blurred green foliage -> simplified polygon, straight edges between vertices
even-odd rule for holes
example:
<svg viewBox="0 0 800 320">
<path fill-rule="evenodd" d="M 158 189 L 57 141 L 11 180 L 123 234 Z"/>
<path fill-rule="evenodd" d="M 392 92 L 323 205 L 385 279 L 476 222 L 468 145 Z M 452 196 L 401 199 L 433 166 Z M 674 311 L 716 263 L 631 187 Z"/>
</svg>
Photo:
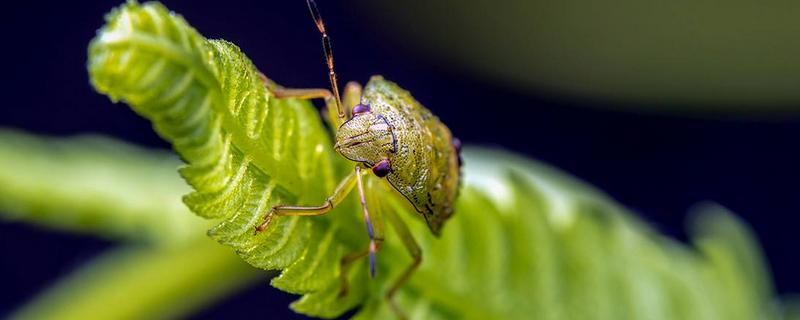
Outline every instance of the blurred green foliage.
<svg viewBox="0 0 800 320">
<path fill-rule="evenodd" d="M 668 1 L 628 0 L 609 2 L 585 0 L 537 1 L 504 1 L 478 0 L 468 2 L 446 0 L 442 1 L 417 1 L 400 4 L 383 1 L 360 1 L 352 7 L 362 9 L 363 15 L 371 30 L 392 30 L 384 35 L 388 41 L 430 56 L 440 64 L 449 65 L 457 72 L 469 72 L 484 78 L 486 83 L 507 85 L 520 91 L 592 101 L 591 105 L 647 111 L 700 113 L 704 114 L 737 113 L 760 115 L 796 113 L 800 95 L 800 43 L 796 39 L 800 26 L 797 22 L 800 2 L 788 0 L 761 2 L 734 0 L 722 3 L 713 1 Z"/>
<path fill-rule="evenodd" d="M 133 319 L 178 317 L 203 308 L 214 301 L 250 286 L 269 275 L 250 267 L 228 249 L 215 243 L 200 232 L 208 223 L 193 215 L 180 201 L 180 196 L 190 189 L 174 173 L 180 162 L 172 153 L 144 149 L 99 136 L 81 136 L 67 139 L 46 138 L 0 129 L 0 218 L 7 222 L 32 223 L 43 227 L 112 239 L 124 243 L 117 248 L 102 254 L 70 274 L 10 317 L 14 319 Z"/>
</svg>

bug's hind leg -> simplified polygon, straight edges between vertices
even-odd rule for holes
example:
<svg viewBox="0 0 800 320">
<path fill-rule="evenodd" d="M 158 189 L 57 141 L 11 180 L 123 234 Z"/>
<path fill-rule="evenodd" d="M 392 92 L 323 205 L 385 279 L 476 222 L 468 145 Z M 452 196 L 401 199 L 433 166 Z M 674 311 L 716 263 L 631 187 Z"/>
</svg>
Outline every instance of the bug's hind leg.
<svg viewBox="0 0 800 320">
<path fill-rule="evenodd" d="M 421 249 L 412 235 L 406 224 L 393 212 L 387 210 L 386 216 L 403 243 L 412 258 L 412 262 L 401 275 L 401 276 L 397 278 L 386 294 L 385 297 L 394 313 L 401 319 L 407 319 L 407 317 L 393 299 L 398 290 L 406 283 L 422 262 L 422 253 Z"/>
<path fill-rule="evenodd" d="M 323 204 L 319 206 L 300 206 L 278 205 L 273 207 L 264 218 L 264 222 L 256 227 L 256 233 L 261 232 L 267 229 L 274 215 L 275 216 L 311 216 L 322 215 L 328 213 L 345 199 L 347 195 L 351 192 L 356 183 L 357 178 L 360 173 L 359 171 L 353 171 L 341 181 L 331 196 L 329 196 Z"/>
</svg>

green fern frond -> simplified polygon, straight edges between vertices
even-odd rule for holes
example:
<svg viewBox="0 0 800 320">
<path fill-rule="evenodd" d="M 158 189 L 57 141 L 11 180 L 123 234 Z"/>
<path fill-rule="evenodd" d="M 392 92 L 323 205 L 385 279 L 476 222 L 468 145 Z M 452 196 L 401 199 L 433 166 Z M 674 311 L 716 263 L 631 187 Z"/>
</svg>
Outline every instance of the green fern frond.
<svg viewBox="0 0 800 320">
<path fill-rule="evenodd" d="M 748 230 L 721 207 L 706 206 L 695 214 L 693 238 L 696 249 L 657 234 L 601 193 L 551 168 L 500 152 L 467 147 L 464 154 L 466 184 L 457 205 L 458 212 L 439 239 L 429 236 L 420 237 L 425 259 L 422 266 L 402 292 L 400 300 L 413 319 L 527 319 L 533 317 L 551 319 L 775 319 L 773 293 L 759 252 Z M 385 319 L 393 315 L 379 296 L 373 296 L 356 319 Z M 393 270 L 407 261 L 402 252 L 394 252 L 389 266 L 380 266 Z M 425 224 L 407 219 L 415 235 L 425 235 Z"/>
<path fill-rule="evenodd" d="M 187 164 L 180 173 L 195 190 L 183 200 L 195 214 L 217 221 L 207 234 L 234 249 L 243 259 L 260 268 L 284 270 L 271 284 L 283 290 L 305 295 L 292 305 L 297 312 L 324 317 L 335 317 L 359 304 L 363 306 L 356 318 L 386 318 L 392 316 L 383 298 L 388 286 L 411 261 L 396 235 L 390 232 L 379 256 L 378 278 L 367 280 L 364 263 L 357 264 L 350 273 L 351 293 L 339 298 L 339 261 L 343 255 L 366 246 L 363 224 L 352 202 L 323 217 L 282 217 L 273 222 L 268 231 L 255 236 L 252 232 L 271 206 L 281 203 L 320 204 L 349 166 L 332 152 L 331 142 L 313 107 L 306 101 L 276 99 L 261 83 L 254 66 L 235 46 L 221 40 L 205 40 L 180 17 L 153 3 L 141 5 L 131 2 L 112 12 L 89 48 L 89 73 L 97 90 L 129 104 L 137 112 L 152 121 L 157 132 L 171 143 Z M 751 247 L 731 245 L 752 240 L 727 214 L 708 223 L 718 226 L 734 226 L 721 233 L 703 233 L 697 238 L 698 252 L 654 233 L 602 194 L 554 170 L 506 154 L 468 149 L 465 155 L 465 184 L 454 215 L 439 240 L 433 237 L 406 202 L 381 181 L 371 178 L 366 182 L 374 209 L 395 213 L 409 225 L 423 249 L 423 265 L 398 294 L 399 302 L 413 319 L 466 318 L 484 319 L 541 317 L 580 319 L 674 319 L 749 319 L 765 313 L 770 301 L 763 274 L 747 274 L 761 269 Z"/>
<path fill-rule="evenodd" d="M 130 2 L 108 15 L 107 23 L 90 45 L 88 66 L 93 84 L 99 91 L 126 102 L 137 112 L 152 121 L 156 131 L 173 145 L 187 165 L 179 172 L 196 191 L 184 197 L 185 204 L 198 215 L 219 221 L 207 234 L 219 242 L 233 247 L 242 258 L 256 267 L 267 269 L 286 269 L 286 276 L 279 279 L 291 279 L 295 273 L 305 275 L 302 282 L 276 280 L 275 285 L 290 292 L 303 293 L 337 285 L 335 263 L 346 253 L 357 250 L 359 242 L 355 232 L 342 232 L 336 225 L 343 219 L 287 217 L 277 218 L 267 231 L 254 236 L 254 230 L 272 206 L 282 203 L 318 204 L 322 202 L 338 181 L 345 163 L 334 156 L 330 140 L 313 107 L 307 101 L 275 99 L 265 88 L 253 65 L 236 46 L 224 41 L 204 39 L 181 18 L 156 3 L 138 4 Z M 354 290 L 342 312 L 361 301 L 360 290 Z M 327 256 L 333 259 L 322 263 L 309 262 L 308 252 Z M 335 316 L 329 312 L 318 315 Z"/>
</svg>

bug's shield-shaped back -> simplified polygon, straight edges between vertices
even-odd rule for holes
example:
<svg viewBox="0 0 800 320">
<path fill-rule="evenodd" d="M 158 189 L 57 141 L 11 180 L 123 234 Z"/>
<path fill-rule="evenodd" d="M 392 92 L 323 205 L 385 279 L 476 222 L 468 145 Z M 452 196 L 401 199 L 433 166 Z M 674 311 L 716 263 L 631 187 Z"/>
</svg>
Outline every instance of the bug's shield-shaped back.
<svg viewBox="0 0 800 320">
<path fill-rule="evenodd" d="M 453 146 L 452 136 L 448 128 L 434 115 L 411 96 L 409 92 L 379 76 L 374 76 L 364 88 L 361 104 L 370 105 L 373 115 L 382 117 L 388 125 L 395 143 L 393 150 L 385 155 L 391 162 L 392 171 L 387 177 L 390 184 L 412 203 L 415 208 L 423 217 L 434 234 L 438 235 L 443 224 L 453 214 L 453 205 L 458 192 L 459 168 L 457 152 Z"/>
</svg>

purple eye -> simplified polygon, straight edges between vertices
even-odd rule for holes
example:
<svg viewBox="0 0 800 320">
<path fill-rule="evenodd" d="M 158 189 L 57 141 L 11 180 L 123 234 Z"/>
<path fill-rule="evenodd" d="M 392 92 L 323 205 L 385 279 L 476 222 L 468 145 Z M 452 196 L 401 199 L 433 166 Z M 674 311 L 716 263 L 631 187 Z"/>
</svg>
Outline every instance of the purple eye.
<svg viewBox="0 0 800 320">
<path fill-rule="evenodd" d="M 388 159 L 384 159 L 372 167 L 372 170 L 375 175 L 379 177 L 384 177 L 386 176 L 392 171 L 390 163 Z"/>
<path fill-rule="evenodd" d="M 370 107 L 366 105 L 361 104 L 357 104 L 357 105 L 353 107 L 352 112 L 353 115 L 357 115 L 362 114 L 368 112 L 370 112 Z"/>
<path fill-rule="evenodd" d="M 459 138 L 453 137 L 452 140 L 452 144 L 456 151 L 456 152 L 460 152 L 461 150 L 462 144 Z"/>
<path fill-rule="evenodd" d="M 458 166 L 461 167 L 463 163 L 461 152 L 462 143 L 461 143 L 460 139 L 453 137 L 452 144 L 457 154 L 457 158 Z"/>
</svg>

